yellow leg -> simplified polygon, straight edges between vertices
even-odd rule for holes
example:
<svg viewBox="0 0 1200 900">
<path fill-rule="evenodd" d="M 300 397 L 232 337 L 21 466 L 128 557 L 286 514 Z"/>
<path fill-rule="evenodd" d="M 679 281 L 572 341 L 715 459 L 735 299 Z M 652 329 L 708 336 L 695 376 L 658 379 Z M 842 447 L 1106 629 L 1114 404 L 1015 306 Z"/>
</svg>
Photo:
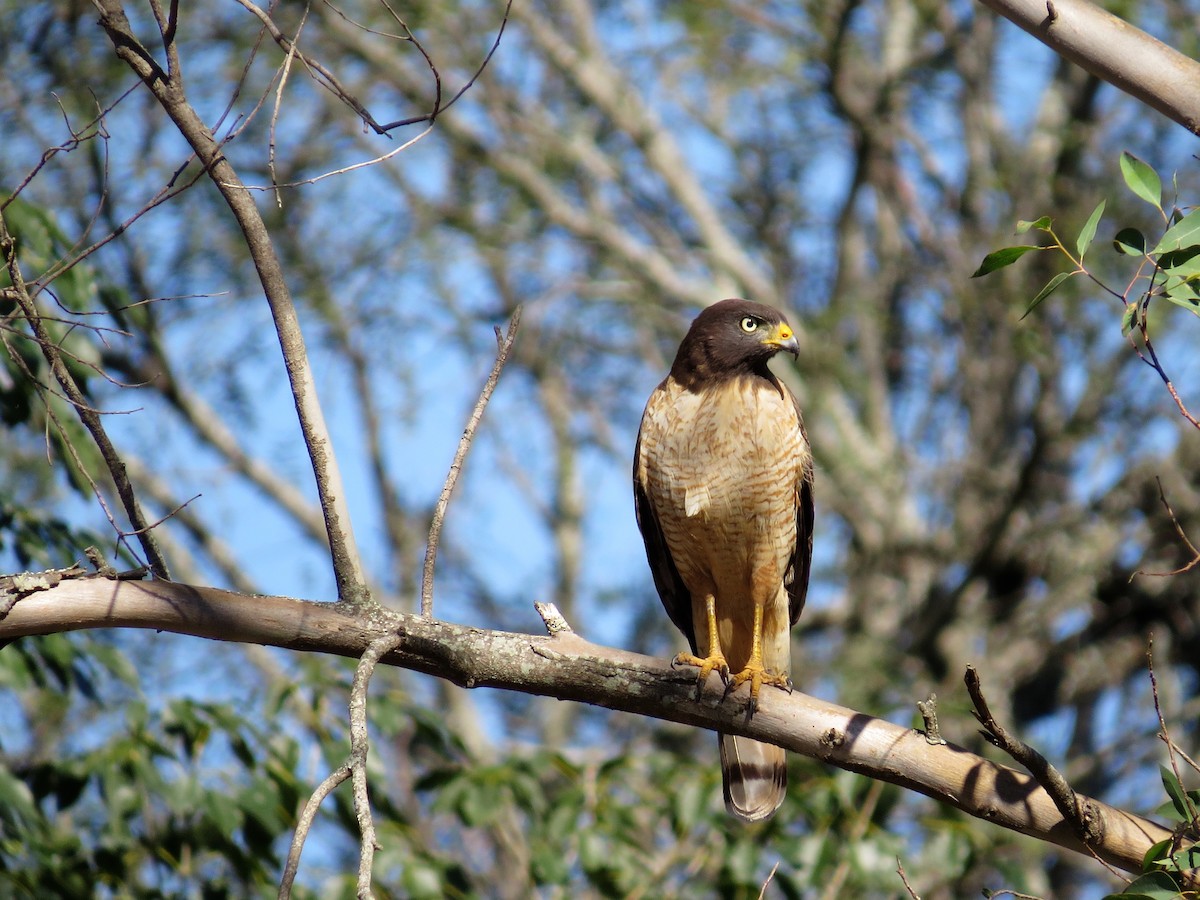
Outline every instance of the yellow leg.
<svg viewBox="0 0 1200 900">
<path fill-rule="evenodd" d="M 750 707 L 751 713 L 756 709 L 759 692 L 762 684 L 770 684 L 791 692 L 792 688 L 791 680 L 787 675 L 769 672 L 764 666 L 762 654 L 762 636 L 764 607 L 760 604 L 755 604 L 751 655 L 745 667 L 741 672 L 734 674 L 727 683 L 727 690 L 732 691 L 745 682 L 750 681 Z"/>
<path fill-rule="evenodd" d="M 698 686 L 701 690 L 709 674 L 715 669 L 723 681 L 727 682 L 729 674 L 729 666 L 720 648 L 715 606 L 715 597 L 711 594 L 706 597 L 706 614 L 708 637 L 708 657 L 701 658 L 689 653 L 680 653 L 672 661 L 672 667 L 687 665 L 699 668 L 697 679 Z"/>
</svg>

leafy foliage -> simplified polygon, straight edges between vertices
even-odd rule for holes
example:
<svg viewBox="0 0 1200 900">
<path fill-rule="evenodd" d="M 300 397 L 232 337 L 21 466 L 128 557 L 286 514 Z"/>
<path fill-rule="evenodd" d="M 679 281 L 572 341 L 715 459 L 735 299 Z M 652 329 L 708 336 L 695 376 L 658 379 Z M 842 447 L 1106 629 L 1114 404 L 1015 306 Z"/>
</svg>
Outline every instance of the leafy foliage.
<svg viewBox="0 0 1200 900">
<path fill-rule="evenodd" d="M 1119 229 L 1113 239 L 1113 247 L 1121 254 L 1139 259 L 1139 269 L 1123 292 L 1103 288 L 1125 302 L 1121 323 L 1122 335 L 1146 326 L 1151 302 L 1160 298 L 1197 315 L 1200 311 L 1200 208 L 1187 212 L 1176 205 L 1168 215 L 1161 206 L 1161 178 L 1151 166 L 1127 152 L 1120 156 L 1120 168 L 1127 187 L 1134 195 L 1155 207 L 1167 220 L 1168 226 L 1151 249 L 1145 235 L 1136 228 L 1127 226 Z M 1049 246 L 1025 245 L 1003 248 L 989 253 L 974 274 L 977 278 L 1010 265 L 1032 250 L 1058 250 L 1072 265 L 1072 270 L 1055 274 L 1029 303 L 1025 310 L 1026 316 L 1072 276 L 1091 275 L 1083 259 L 1094 239 L 1105 208 L 1105 201 L 1101 201 L 1094 209 L 1077 236 L 1073 254 L 1054 230 L 1052 220 L 1044 216 L 1032 222 L 1020 222 L 1017 229 L 1020 234 L 1032 228 L 1044 233 L 1050 241 Z"/>
</svg>

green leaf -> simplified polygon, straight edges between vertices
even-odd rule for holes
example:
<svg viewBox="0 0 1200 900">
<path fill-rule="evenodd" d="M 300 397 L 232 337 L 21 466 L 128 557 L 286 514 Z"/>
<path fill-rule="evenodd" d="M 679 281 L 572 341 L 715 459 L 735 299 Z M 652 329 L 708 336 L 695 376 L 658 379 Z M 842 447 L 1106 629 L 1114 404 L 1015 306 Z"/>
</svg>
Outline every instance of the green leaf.
<svg viewBox="0 0 1200 900">
<path fill-rule="evenodd" d="M 1013 263 L 1030 251 L 1046 249 L 1035 245 L 1022 245 L 1009 247 L 994 251 L 986 256 L 976 271 L 972 274 L 972 278 L 981 277 Z"/>
<path fill-rule="evenodd" d="M 1156 865 L 1162 865 L 1166 858 L 1166 854 L 1173 842 L 1171 837 L 1157 843 L 1153 844 L 1144 856 L 1142 866 L 1143 871 L 1149 870 Z"/>
<path fill-rule="evenodd" d="M 1113 240 L 1113 246 L 1118 252 L 1132 256 L 1144 256 L 1146 247 L 1146 238 L 1138 229 L 1127 227 L 1118 231 Z"/>
<path fill-rule="evenodd" d="M 1126 184 L 1135 195 L 1161 210 L 1161 179 L 1152 167 L 1138 158 L 1127 152 L 1122 152 L 1120 159 L 1120 168 Z"/>
<path fill-rule="evenodd" d="M 1169 275 L 1182 279 L 1192 279 L 1200 275 L 1200 246 L 1194 245 L 1183 249 L 1162 254 L 1157 260 L 1159 267 Z"/>
<path fill-rule="evenodd" d="M 1192 815 L 1184 790 L 1174 772 L 1166 766 L 1160 766 L 1161 777 L 1165 789 L 1181 821 L 1187 821 L 1191 819 Z"/>
<path fill-rule="evenodd" d="M 1126 307 L 1122 316 L 1121 325 L 1121 332 L 1122 336 L 1127 336 L 1137 323 L 1139 303 L 1135 301 L 1127 303 Z"/>
<path fill-rule="evenodd" d="M 1200 295 L 1188 284 L 1176 284 L 1164 293 L 1164 297 L 1171 303 L 1200 316 Z"/>
<path fill-rule="evenodd" d="M 1155 255 L 1165 253 L 1200 244 L 1200 208 L 1197 208 L 1168 229 L 1151 253 Z"/>
<path fill-rule="evenodd" d="M 1180 888 L 1169 875 L 1163 872 L 1153 872 L 1138 877 L 1119 894 L 1110 894 L 1103 900 L 1129 900 L 1134 897 L 1145 898 L 1149 900 L 1178 900 L 1181 896 Z"/>
<path fill-rule="evenodd" d="M 1033 221 L 1019 220 L 1016 226 L 1016 234 L 1023 234 L 1027 232 L 1031 229 L 1036 229 L 1045 231 L 1049 231 L 1052 224 L 1052 219 L 1048 216 L 1043 216 Z"/>
<path fill-rule="evenodd" d="M 1106 201 L 1102 200 L 1095 208 L 1086 222 L 1077 239 L 1076 246 L 1079 258 L 1082 260 L 1094 238 L 1106 205 Z"/>
<path fill-rule="evenodd" d="M 1029 304 L 1021 317 L 1023 319 L 1027 316 L 1062 284 L 1066 280 L 1072 276 L 1076 272 L 1064 272 L 1056 275 L 1042 288 Z"/>
</svg>

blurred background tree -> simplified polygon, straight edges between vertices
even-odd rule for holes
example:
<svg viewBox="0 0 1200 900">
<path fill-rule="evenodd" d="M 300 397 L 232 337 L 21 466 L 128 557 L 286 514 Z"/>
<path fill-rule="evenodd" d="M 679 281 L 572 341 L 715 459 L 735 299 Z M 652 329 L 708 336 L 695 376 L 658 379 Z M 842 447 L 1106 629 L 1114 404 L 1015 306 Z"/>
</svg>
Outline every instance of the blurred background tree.
<svg viewBox="0 0 1200 900">
<path fill-rule="evenodd" d="M 382 124 L 428 114 L 470 82 L 506 19 L 500 3 L 278 5 L 269 19 L 307 57 L 288 59 L 249 0 L 181 7 L 177 39 L 189 95 L 246 181 L 254 182 L 302 314 L 375 593 L 398 610 L 414 610 L 426 531 L 443 475 L 493 349 L 492 328 L 524 303 L 524 326 L 448 518 L 437 583 L 438 615 L 476 626 L 538 631 L 532 600 L 552 600 L 588 638 L 667 657 L 680 647 L 651 587 L 633 517 L 628 474 L 638 415 L 696 309 L 726 296 L 746 296 L 787 310 L 804 348 L 788 379 L 802 400 L 818 466 L 815 583 L 795 638 L 797 688 L 906 723 L 916 700 L 938 692 L 944 734 L 980 750 L 960 681 L 965 664 L 979 667 L 1001 718 L 1063 767 L 1076 788 L 1141 813 L 1160 805 L 1158 722 L 1145 669 L 1151 632 L 1164 712 L 1175 740 L 1194 747 L 1200 702 L 1200 608 L 1193 573 L 1155 578 L 1191 559 L 1159 501 L 1158 476 L 1186 534 L 1200 535 L 1200 440 L 1120 333 L 1122 307 L 1076 278 L 1024 321 L 1025 304 L 1058 263 L 1045 259 L 979 282 L 968 277 L 1020 220 L 1050 213 L 1070 232 L 1106 197 L 1111 221 L 1154 224 L 1119 183 L 1122 149 L 1178 175 L 1180 197 L 1199 196 L 1191 137 L 967 2 L 516 3 L 488 68 L 418 142 L 386 161 L 358 167 L 422 133 L 422 122 L 377 135 L 304 63 L 316 60 Z M 158 106 L 117 58 L 88 6 L 1 2 L 0 187 L 26 275 L 47 281 L 39 302 L 115 438 L 153 520 L 177 580 L 317 598 L 335 596 L 320 516 L 270 322 L 239 230 Z M 475 695 L 410 673 L 382 672 L 372 708 L 380 837 L 375 886 L 382 896 L 759 896 L 902 896 L 896 858 L 926 900 L 1006 888 L 1055 897 L 1095 897 L 1119 883 L 1095 863 L 948 812 L 929 800 L 795 757 L 788 803 L 768 826 L 749 831 L 724 818 L 710 734 L 522 695 Z M 116 633 L 20 640 L 0 654 L 0 880 L 5 892 L 234 896 L 272 889 L 300 798 L 345 751 L 345 663 L 164 635 Z M 90 543 L 123 555 L 78 466 L 108 490 L 88 444 L 11 308 L 1 308 L 0 570 L 67 565 Z M 299 880 L 314 897 L 353 893 L 357 833 L 348 795 L 327 807 Z M 1195 56 L 1192 1 L 1116 10 Z M 1196 384 L 1195 319 L 1174 309 L 1157 332 L 1177 386 Z M 1092 264 L 1120 281 L 1123 263 L 1102 233 Z M 149 10 L 129 9 L 135 28 L 153 45 Z"/>
</svg>

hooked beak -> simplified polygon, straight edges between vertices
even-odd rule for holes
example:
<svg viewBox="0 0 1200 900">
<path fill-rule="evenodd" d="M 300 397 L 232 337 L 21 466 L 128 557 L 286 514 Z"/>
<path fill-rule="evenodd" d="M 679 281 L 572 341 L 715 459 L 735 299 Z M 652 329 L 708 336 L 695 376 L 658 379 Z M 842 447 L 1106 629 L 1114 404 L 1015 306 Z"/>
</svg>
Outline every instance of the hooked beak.
<svg viewBox="0 0 1200 900">
<path fill-rule="evenodd" d="M 798 342 L 790 326 L 783 322 L 778 324 L 774 330 L 763 339 L 763 343 L 773 347 L 790 353 L 798 357 L 799 349 Z"/>
</svg>

